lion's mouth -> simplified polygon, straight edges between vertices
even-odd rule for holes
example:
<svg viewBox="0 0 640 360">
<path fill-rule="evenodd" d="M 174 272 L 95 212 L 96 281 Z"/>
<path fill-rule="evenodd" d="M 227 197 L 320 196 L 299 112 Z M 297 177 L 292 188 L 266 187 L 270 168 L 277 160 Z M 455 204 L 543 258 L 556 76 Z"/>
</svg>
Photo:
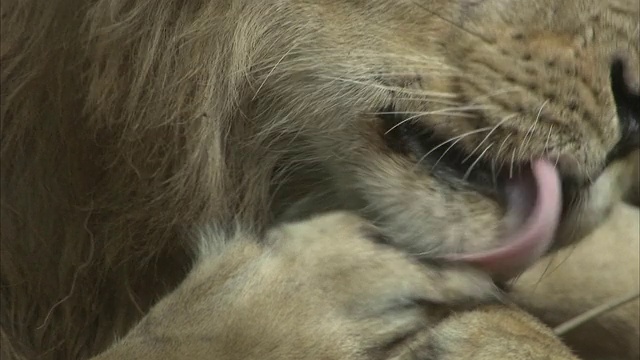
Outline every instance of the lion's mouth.
<svg viewBox="0 0 640 360">
<path fill-rule="evenodd" d="M 446 259 L 452 261 L 461 261 L 475 265 L 494 275 L 508 277 L 523 270 L 537 260 L 548 250 L 552 243 L 560 220 L 562 210 L 560 177 L 553 164 L 543 158 L 532 162 L 530 168 L 510 180 L 507 184 L 505 190 L 507 201 L 507 215 L 510 225 L 505 233 L 500 247 L 482 252 L 447 255 Z"/>
<path fill-rule="evenodd" d="M 434 176 L 439 176 L 438 172 L 447 172 L 447 179 L 456 178 L 458 183 L 450 185 L 470 188 L 483 193 L 504 205 L 506 229 L 498 247 L 484 251 L 443 255 L 444 260 L 471 264 L 491 274 L 496 278 L 509 278 L 524 270 L 543 255 L 552 244 L 562 213 L 562 189 L 560 177 L 553 163 L 545 159 L 538 159 L 526 164 L 519 164 L 514 172 L 513 167 L 496 169 L 493 163 L 469 156 L 465 151 L 456 146 L 455 142 L 439 139 L 432 133 L 405 119 L 398 119 L 395 115 L 381 118 L 385 123 L 387 143 L 395 150 L 410 154 L 422 164 L 429 166 Z"/>
</svg>

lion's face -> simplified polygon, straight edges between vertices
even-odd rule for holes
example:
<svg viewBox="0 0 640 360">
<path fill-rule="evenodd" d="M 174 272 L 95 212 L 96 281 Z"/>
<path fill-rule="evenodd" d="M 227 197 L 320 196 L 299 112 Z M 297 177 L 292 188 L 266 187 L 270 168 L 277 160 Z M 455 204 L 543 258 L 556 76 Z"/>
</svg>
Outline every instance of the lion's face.
<svg viewBox="0 0 640 360">
<path fill-rule="evenodd" d="M 640 7 L 637 0 L 504 0 L 326 1 L 290 1 L 273 13 L 271 27 L 291 27 L 280 51 L 255 66 L 261 113 L 272 112 L 277 121 L 296 119 L 298 128 L 293 131 L 306 155 L 325 163 L 341 192 L 340 199 L 353 205 L 387 232 L 391 240 L 412 252 L 430 258 L 466 254 L 490 268 L 515 257 L 526 264 L 545 250 L 553 237 L 556 245 L 569 243 L 590 231 L 618 197 L 615 163 L 638 146 L 639 32 Z M 528 242 L 521 248 L 499 253 L 478 255 L 505 245 L 509 241 Z"/>
</svg>

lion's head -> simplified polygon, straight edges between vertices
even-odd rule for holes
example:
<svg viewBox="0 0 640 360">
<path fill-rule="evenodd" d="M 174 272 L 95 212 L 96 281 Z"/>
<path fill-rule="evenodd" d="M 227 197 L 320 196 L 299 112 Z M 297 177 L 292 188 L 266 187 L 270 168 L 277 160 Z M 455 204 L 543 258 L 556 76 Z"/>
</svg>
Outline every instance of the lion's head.
<svg viewBox="0 0 640 360">
<path fill-rule="evenodd" d="M 528 263 L 550 247 L 569 243 L 589 233 L 619 197 L 616 178 L 622 165 L 612 165 L 638 147 L 640 106 L 638 2 L 633 0 L 601 1 L 484 0 L 478 1 L 366 1 L 276 2 L 264 16 L 270 24 L 261 31 L 287 34 L 267 45 L 272 52 L 252 65 L 249 74 L 255 77 L 254 116 L 268 117 L 268 125 L 290 133 L 290 147 L 327 169 L 320 177 L 320 194 L 303 206 L 314 208 L 333 202 L 358 209 L 384 229 L 393 243 L 425 257 L 471 261 L 495 273 L 510 272 Z M 324 176 L 331 178 L 336 195 L 327 195 Z"/>
<path fill-rule="evenodd" d="M 590 231 L 618 197 L 615 163 L 639 146 L 639 8 L 637 0 L 579 1 L 525 0 L 449 0 L 195 1 L 179 6 L 171 2 L 66 0 L 39 5 L 11 1 L 2 7 L 11 32 L 3 42 L 3 143 L 3 155 L 21 166 L 7 165 L 3 185 L 12 191 L 4 198 L 18 213 L 32 211 L 22 207 L 20 191 L 36 191 L 25 179 L 52 182 L 40 191 L 47 197 L 68 199 L 68 207 L 92 217 L 95 236 L 123 238 L 109 243 L 105 251 L 116 253 L 132 242 L 140 250 L 177 235 L 175 229 L 216 218 L 219 224 L 268 217 L 311 193 L 323 195 L 306 203 L 306 212 L 329 206 L 355 209 L 378 224 L 395 244 L 424 257 L 470 261 L 496 273 L 512 273 L 552 246 L 566 244 Z M 39 224 L 41 233 L 59 225 L 57 202 L 42 202 L 52 216 Z M 62 135 L 63 142 L 37 135 L 39 130 Z M 40 26 L 40 36 L 29 36 L 32 26 Z"/>
<path fill-rule="evenodd" d="M 132 232 L 162 237 L 166 227 L 215 218 L 224 223 L 234 219 L 228 214 L 251 213 L 254 219 L 312 192 L 324 194 L 306 210 L 326 206 L 353 208 L 375 221 L 397 245 L 429 258 L 464 259 L 495 270 L 529 263 L 552 244 L 566 244 L 590 231 L 618 197 L 615 182 L 618 171 L 609 166 L 639 146 L 639 8 L 637 0 L 579 1 L 524 0 L 282 1 L 196 1 L 177 8 L 172 3 L 97 1 L 89 7 L 68 1 L 54 2 L 42 17 L 69 18 L 64 22 L 48 22 L 47 36 L 24 40 L 28 21 L 15 2 L 3 7 L 16 32 L 3 43 L 4 63 L 16 62 L 3 69 L 3 81 L 12 94 L 5 95 L 3 149 L 11 156 L 25 156 L 20 142 L 34 135 L 24 118 L 47 118 L 47 126 L 64 135 L 69 152 L 56 152 L 57 142 L 37 137 L 30 141 L 42 152 L 38 165 L 59 173 L 60 164 L 83 164 L 58 175 L 62 194 L 83 186 L 75 205 L 105 212 L 120 219 L 100 226 L 135 227 Z M 289 183 L 279 187 L 279 180 L 300 178 Z"/>
</svg>

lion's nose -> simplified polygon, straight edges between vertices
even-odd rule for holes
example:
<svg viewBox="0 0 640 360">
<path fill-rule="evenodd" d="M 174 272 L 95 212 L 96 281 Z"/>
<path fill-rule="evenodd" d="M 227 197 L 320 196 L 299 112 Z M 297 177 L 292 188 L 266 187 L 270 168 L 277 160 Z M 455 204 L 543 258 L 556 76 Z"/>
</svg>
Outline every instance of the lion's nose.
<svg viewBox="0 0 640 360">
<path fill-rule="evenodd" d="M 610 71 L 610 76 L 612 91 L 620 124 L 621 132 L 621 138 L 608 155 L 608 160 L 613 161 L 626 156 L 634 150 L 640 148 L 640 94 L 631 86 L 625 73 L 626 69 L 631 64 L 620 58 L 613 60 Z"/>
</svg>

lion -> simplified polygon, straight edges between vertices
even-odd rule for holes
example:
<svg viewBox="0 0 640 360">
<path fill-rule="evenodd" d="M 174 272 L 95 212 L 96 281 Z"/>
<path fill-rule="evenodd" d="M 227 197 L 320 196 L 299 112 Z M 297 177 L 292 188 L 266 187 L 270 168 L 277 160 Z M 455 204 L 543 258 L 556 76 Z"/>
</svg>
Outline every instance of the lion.
<svg viewBox="0 0 640 360">
<path fill-rule="evenodd" d="M 407 348 L 424 335 L 440 344 L 478 334 L 479 319 L 509 317 L 517 340 L 519 327 L 550 335 L 535 319 L 509 307 L 483 309 L 501 300 L 499 286 L 545 256 L 590 234 L 614 208 L 622 192 L 614 185 L 619 161 L 638 148 L 639 8 L 636 0 L 529 1 L 373 0 L 195 0 L 187 2 L 164 0 L 27 0 L 2 2 L 2 192 L 1 315 L 2 353 L 13 358 L 86 358 L 134 343 L 141 327 L 153 336 L 141 340 L 149 347 L 132 346 L 128 352 L 185 350 L 175 356 L 192 357 L 246 350 L 241 334 L 265 337 L 253 350 L 278 355 L 268 338 L 301 356 L 373 357 Z M 297 219 L 313 234 L 315 212 L 347 211 L 372 226 L 386 251 L 369 251 L 370 260 L 358 256 L 357 234 L 334 226 L 321 226 L 322 236 L 274 241 L 268 236 Z M 335 260 L 350 279 L 311 277 L 311 283 L 288 283 L 285 265 L 273 267 L 252 248 L 261 247 L 283 262 L 305 259 L 295 271 L 321 275 L 322 263 Z M 216 322 L 215 314 L 179 311 L 201 302 L 225 317 L 225 335 L 188 338 L 191 325 Z M 530 345 L 543 352 L 564 354 L 562 344 L 547 340 Z M 459 350 L 443 345 L 442 354 L 430 345 L 420 351 L 425 359 Z M 203 266 L 218 273 L 197 285 Z M 322 251 L 306 251 L 317 241 L 328 241 Z M 513 346 L 490 337 L 507 354 Z M 388 260 L 399 250 L 409 259 Z M 330 249 L 338 239 L 353 245 Z M 227 287 L 214 282 L 234 279 Z M 308 301 L 327 293 L 327 300 Z M 180 346 L 198 342 L 192 350 Z"/>
<path fill-rule="evenodd" d="M 470 311 L 460 311 L 451 317 L 445 314 L 455 307 L 465 307 L 469 300 L 499 296 L 480 271 L 472 276 L 464 270 L 441 271 L 422 264 L 379 240 L 377 229 L 348 213 L 333 213 L 275 228 L 267 234 L 263 244 L 246 240 L 247 234 L 238 233 L 238 238 L 223 250 L 206 248 L 201 252 L 207 254 L 175 291 L 165 297 L 122 339 L 94 360 L 139 359 L 414 359 L 495 359 L 496 354 L 515 359 L 577 359 L 548 328 L 513 306 L 484 304 Z"/>
<path fill-rule="evenodd" d="M 563 340 L 583 359 L 637 359 L 640 355 L 639 341 L 640 335 L 640 302 L 637 296 L 640 286 L 640 209 L 621 203 L 615 207 L 608 221 L 574 247 L 563 249 L 557 253 L 549 255 L 540 261 L 513 282 L 510 294 L 513 301 L 551 326 L 556 327 L 573 317 L 613 300 L 624 298 L 628 294 L 636 294 L 635 298 L 575 328 L 562 335 Z"/>
<path fill-rule="evenodd" d="M 613 358 L 618 359 L 636 359 L 640 357 L 640 299 L 638 294 L 640 290 L 640 211 L 638 197 L 640 186 L 640 151 L 634 151 L 620 166 L 624 166 L 619 173 L 618 183 L 619 189 L 629 189 L 623 195 L 623 201 L 615 205 L 605 222 L 577 244 L 546 256 L 512 282 L 510 291 L 511 299 L 544 321 L 547 325 L 558 327 L 569 319 L 594 310 L 606 304 L 615 304 L 627 299 L 622 303 L 566 332 L 562 337 L 582 358 L 591 359 Z"/>
</svg>

